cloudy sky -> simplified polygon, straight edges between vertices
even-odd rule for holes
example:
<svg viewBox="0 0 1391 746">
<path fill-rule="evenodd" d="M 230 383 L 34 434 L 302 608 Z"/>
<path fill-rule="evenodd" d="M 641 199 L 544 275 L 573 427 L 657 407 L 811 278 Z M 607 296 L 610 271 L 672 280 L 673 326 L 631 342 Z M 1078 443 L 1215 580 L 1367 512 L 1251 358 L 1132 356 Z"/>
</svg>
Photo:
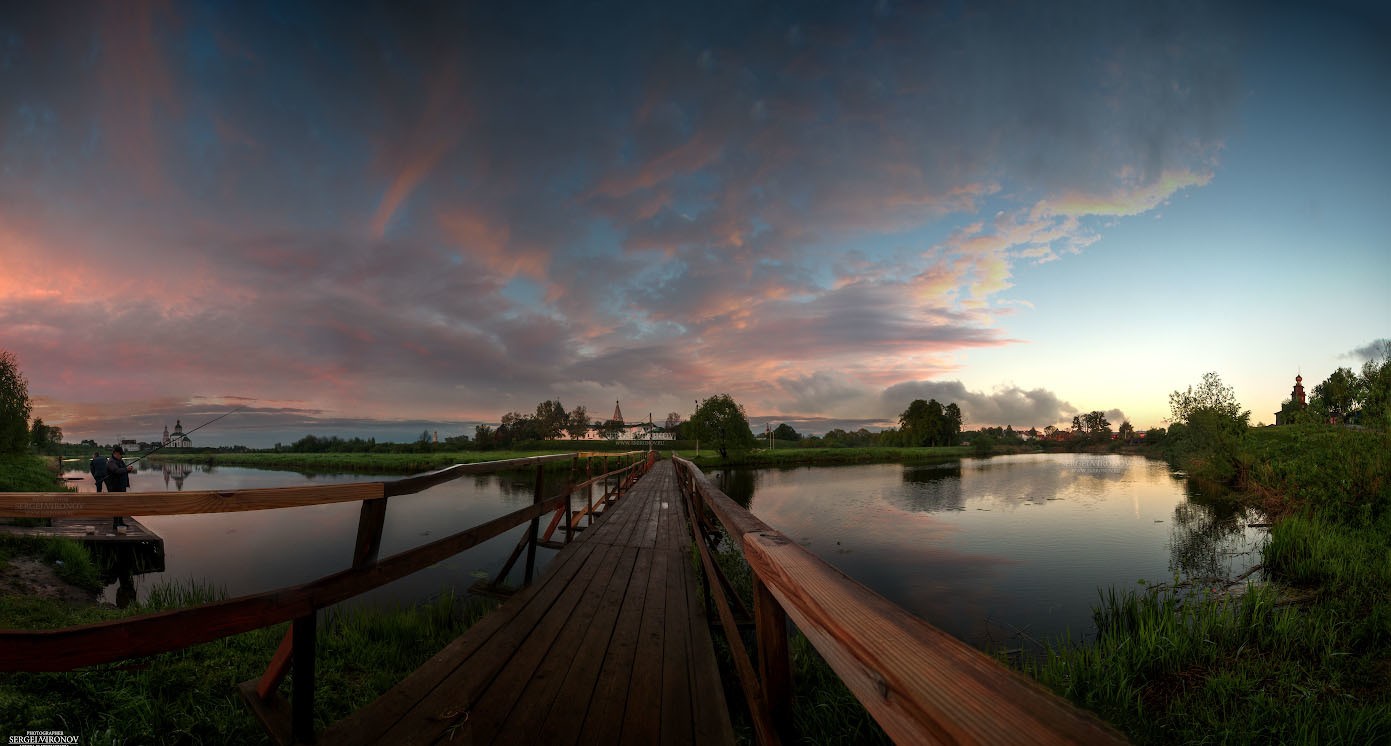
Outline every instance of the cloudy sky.
<svg viewBox="0 0 1391 746">
<path fill-rule="evenodd" d="M 803 431 L 890 423 L 915 397 L 959 401 L 970 425 L 1046 426 L 1098 408 L 1142 427 L 1164 424 L 1168 393 L 1217 370 L 1258 420 L 1269 421 L 1300 371 L 1312 385 L 1391 332 L 1391 23 L 1374 4 L 1308 8 L 1272 3 L 777 3 L 736 1 L 685 3 L 470 3 L 294 6 L 284 3 L 4 3 L 0 19 L 0 347 L 17 355 L 39 415 L 70 439 L 152 438 L 178 417 L 189 427 L 241 405 L 194 442 L 262 445 L 311 433 L 410 438 L 427 428 L 454 435 L 552 397 L 606 416 L 620 399 L 628 419 L 693 410 L 693 400 L 726 391 L 745 405 L 756 427 L 786 421 Z"/>
</svg>

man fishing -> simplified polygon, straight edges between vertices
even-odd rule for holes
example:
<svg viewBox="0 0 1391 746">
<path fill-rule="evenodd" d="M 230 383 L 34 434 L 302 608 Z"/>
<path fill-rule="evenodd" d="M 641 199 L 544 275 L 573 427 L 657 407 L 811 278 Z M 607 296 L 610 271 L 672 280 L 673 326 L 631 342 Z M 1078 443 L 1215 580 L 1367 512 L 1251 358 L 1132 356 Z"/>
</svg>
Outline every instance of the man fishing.
<svg viewBox="0 0 1391 746">
<path fill-rule="evenodd" d="M 129 474 L 135 471 L 134 467 L 126 464 L 123 459 L 124 452 L 122 447 L 118 445 L 113 448 L 111 457 L 106 461 L 106 481 L 107 491 L 113 493 L 125 493 L 129 488 Z M 119 533 L 119 529 L 126 526 L 122 516 L 115 516 L 113 520 L 113 531 Z"/>
<path fill-rule="evenodd" d="M 102 492 L 107 472 L 107 462 L 106 458 L 96 451 L 90 463 L 89 470 L 95 481 L 96 488 L 96 492 Z"/>
</svg>

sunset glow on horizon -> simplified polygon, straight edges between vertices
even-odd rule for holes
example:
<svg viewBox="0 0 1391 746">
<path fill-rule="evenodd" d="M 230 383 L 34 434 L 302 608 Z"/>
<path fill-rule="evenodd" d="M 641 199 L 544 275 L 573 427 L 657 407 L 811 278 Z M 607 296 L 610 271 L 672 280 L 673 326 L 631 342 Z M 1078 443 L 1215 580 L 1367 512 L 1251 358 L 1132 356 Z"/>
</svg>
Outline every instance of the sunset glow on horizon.
<svg viewBox="0 0 1391 746">
<path fill-rule="evenodd" d="M 693 401 L 726 391 L 745 406 L 756 429 L 786 421 L 801 432 L 891 426 L 914 397 L 959 402 L 969 427 L 1042 428 L 1097 409 L 1142 428 L 1165 425 L 1167 395 L 1216 370 L 1256 421 L 1270 422 L 1299 372 L 1310 389 L 1340 366 L 1356 368 L 1391 331 L 1391 22 L 1374 6 L 1134 4 L 877 3 L 840 4 L 445 4 L 421 8 L 138 2 L 93 6 L 6 4 L 0 17 L 0 341 L 28 378 L 35 416 L 62 428 L 66 440 L 152 439 L 179 418 L 187 429 L 238 406 L 244 409 L 196 436 L 196 445 L 287 443 L 309 433 L 413 440 L 423 429 L 456 436 L 551 398 L 605 417 L 619 400 L 630 419 L 692 413 Z"/>
</svg>

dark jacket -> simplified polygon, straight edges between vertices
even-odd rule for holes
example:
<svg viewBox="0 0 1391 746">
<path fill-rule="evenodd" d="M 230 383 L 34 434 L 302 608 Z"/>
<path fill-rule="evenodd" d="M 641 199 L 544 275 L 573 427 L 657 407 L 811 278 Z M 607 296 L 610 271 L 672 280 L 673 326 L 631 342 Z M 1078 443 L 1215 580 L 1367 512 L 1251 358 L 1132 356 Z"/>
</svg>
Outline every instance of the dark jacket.
<svg viewBox="0 0 1391 746">
<path fill-rule="evenodd" d="M 121 458 L 113 456 L 107 460 L 107 471 L 106 484 L 108 492 L 126 492 L 129 487 L 129 476 L 130 470 Z"/>
<path fill-rule="evenodd" d="M 102 456 L 96 456 L 91 460 L 89 469 L 92 476 L 98 481 L 104 480 L 107 474 L 107 458 Z"/>
</svg>

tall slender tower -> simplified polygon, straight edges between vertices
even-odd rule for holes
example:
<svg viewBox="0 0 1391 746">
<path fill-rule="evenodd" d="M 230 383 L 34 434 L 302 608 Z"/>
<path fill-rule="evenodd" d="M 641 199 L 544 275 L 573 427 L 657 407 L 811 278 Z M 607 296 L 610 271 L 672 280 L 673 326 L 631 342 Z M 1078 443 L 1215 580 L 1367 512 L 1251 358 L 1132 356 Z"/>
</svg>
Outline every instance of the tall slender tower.
<svg viewBox="0 0 1391 746">
<path fill-rule="evenodd" d="M 1302 375 L 1297 375 L 1295 384 L 1292 390 L 1291 399 L 1301 407 L 1307 406 L 1305 392 L 1302 383 Z"/>
<path fill-rule="evenodd" d="M 619 423 L 624 423 L 624 421 L 619 404 L 618 400 L 616 400 L 615 405 L 615 411 L 612 418 L 613 421 Z"/>
</svg>

